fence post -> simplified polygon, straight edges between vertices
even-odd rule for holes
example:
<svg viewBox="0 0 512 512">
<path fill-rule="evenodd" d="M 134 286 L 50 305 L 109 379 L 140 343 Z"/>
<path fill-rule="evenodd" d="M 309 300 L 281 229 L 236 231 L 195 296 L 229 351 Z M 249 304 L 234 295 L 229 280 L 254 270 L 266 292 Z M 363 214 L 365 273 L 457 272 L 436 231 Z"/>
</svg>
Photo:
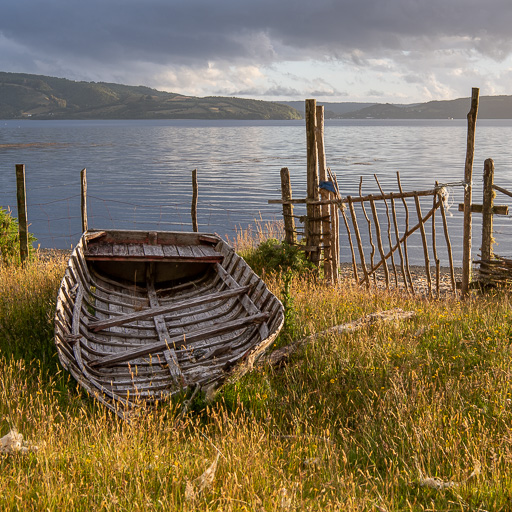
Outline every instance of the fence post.
<svg viewBox="0 0 512 512">
<path fill-rule="evenodd" d="M 82 229 L 82 233 L 85 233 L 88 229 L 87 205 L 87 188 L 86 167 L 81 172 L 81 207 Z"/>
<path fill-rule="evenodd" d="M 194 232 L 198 232 L 197 208 L 198 200 L 198 186 L 197 173 L 197 169 L 192 170 L 192 186 L 193 190 L 192 199 L 191 209 L 192 225 Z"/>
<path fill-rule="evenodd" d="M 468 125 L 467 142 L 467 148 L 465 166 L 465 174 L 464 179 L 465 183 L 464 192 L 464 217 L 463 240 L 463 250 L 462 273 L 461 293 L 463 297 L 469 293 L 469 285 L 471 278 L 471 265 L 472 217 L 471 207 L 472 199 L 472 182 L 473 164 L 475 145 L 475 133 L 479 99 L 479 88 L 472 88 L 471 109 L 467 116 Z"/>
<path fill-rule="evenodd" d="M 21 263 L 25 262 L 29 255 L 28 238 L 27 210 L 26 203 L 25 171 L 25 164 L 16 164 L 15 167 L 16 171 L 17 191 L 18 226 L 19 228 L 20 255 Z"/>
<path fill-rule="evenodd" d="M 334 250 L 332 235 L 333 230 L 332 219 L 332 205 L 325 204 L 320 207 L 321 224 L 321 228 L 323 244 L 324 270 L 325 279 L 329 282 L 334 282 L 333 265 L 333 248 Z M 318 170 L 319 182 L 327 181 L 327 169 L 324 140 L 324 105 L 316 105 L 316 138 L 318 161 Z M 320 197 L 324 198 L 324 194 L 320 194 Z M 326 198 L 330 195 L 325 194 Z"/>
<path fill-rule="evenodd" d="M 296 237 L 295 224 L 293 216 L 293 204 L 283 204 L 283 214 L 285 234 L 285 241 L 290 245 L 296 244 Z M 283 201 L 288 201 L 292 199 L 292 193 L 289 169 L 286 166 L 281 169 L 281 192 Z"/>
<path fill-rule="evenodd" d="M 494 193 L 493 187 L 494 183 L 494 161 L 491 159 L 486 159 L 484 165 L 483 205 L 482 210 L 482 234 L 481 257 L 482 262 L 481 265 L 484 265 L 493 258 L 493 251 L 492 247 L 493 241 L 493 219 Z"/>
<path fill-rule="evenodd" d="M 319 205 L 309 204 L 309 201 L 319 201 L 318 176 L 318 164 L 316 134 L 316 99 L 307 99 L 305 103 L 306 130 L 307 140 L 307 202 L 306 244 L 308 249 L 306 253 L 312 263 L 318 267 L 320 259 L 320 240 L 321 236 L 320 209 Z"/>
</svg>

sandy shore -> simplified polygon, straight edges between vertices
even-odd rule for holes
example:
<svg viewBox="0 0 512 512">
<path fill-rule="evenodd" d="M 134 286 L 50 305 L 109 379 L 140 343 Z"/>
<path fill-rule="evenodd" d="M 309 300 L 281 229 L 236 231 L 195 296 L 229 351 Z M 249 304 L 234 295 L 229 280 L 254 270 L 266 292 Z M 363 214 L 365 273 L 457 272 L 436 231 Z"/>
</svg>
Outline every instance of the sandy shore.
<svg viewBox="0 0 512 512">
<path fill-rule="evenodd" d="M 435 265 L 430 268 L 430 280 L 432 291 L 436 293 L 437 287 L 437 281 L 439 278 L 439 291 L 442 295 L 453 292 L 451 273 L 449 267 L 439 267 L 439 277 L 438 279 Z M 425 266 L 410 266 L 410 276 L 413 286 L 415 292 L 421 294 L 428 294 L 429 282 Z M 388 264 L 388 279 L 390 288 L 405 291 L 404 277 L 398 264 L 396 267 L 396 274 L 391 264 Z M 340 278 L 348 280 L 354 280 L 354 272 L 352 263 L 341 263 L 340 268 Z M 379 269 L 376 273 L 375 280 L 372 279 L 372 285 L 382 288 L 386 288 L 386 277 L 383 269 Z M 454 278 L 456 283 L 461 281 L 462 269 L 454 268 Z M 359 282 L 363 279 L 364 275 L 360 266 L 357 267 Z"/>
</svg>

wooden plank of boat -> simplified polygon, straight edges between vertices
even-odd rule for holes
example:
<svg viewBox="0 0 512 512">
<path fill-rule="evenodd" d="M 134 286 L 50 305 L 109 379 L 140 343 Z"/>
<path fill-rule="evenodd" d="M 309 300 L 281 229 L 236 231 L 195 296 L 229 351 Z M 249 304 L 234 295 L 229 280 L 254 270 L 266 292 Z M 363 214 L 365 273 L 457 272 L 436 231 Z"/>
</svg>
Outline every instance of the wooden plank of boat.
<svg viewBox="0 0 512 512">
<path fill-rule="evenodd" d="M 162 247 L 159 245 L 155 245 L 143 244 L 143 249 L 144 255 L 146 259 L 155 258 L 164 258 L 164 253 Z"/>
<path fill-rule="evenodd" d="M 156 352 L 160 352 L 176 345 L 185 339 L 187 343 L 190 343 L 206 339 L 234 330 L 244 327 L 250 324 L 262 322 L 269 318 L 270 314 L 266 312 L 259 314 L 248 316 L 227 322 L 223 322 L 207 328 L 204 328 L 189 332 L 185 335 L 177 336 L 165 341 L 147 345 L 136 349 L 127 350 L 116 354 L 107 355 L 103 357 L 91 360 L 88 364 L 92 367 L 101 366 L 111 366 L 121 362 L 124 362 Z"/>
<path fill-rule="evenodd" d="M 223 255 L 218 252 L 210 245 L 187 246 L 167 245 L 158 245 L 131 243 L 116 243 L 114 244 L 102 243 L 91 244 L 86 250 L 85 255 L 86 260 L 97 261 L 144 261 L 146 262 L 159 260 L 171 262 L 191 261 L 189 262 L 199 261 L 209 263 L 217 263 L 223 261 Z"/>
<path fill-rule="evenodd" d="M 155 317 L 155 316 L 173 312 L 193 306 L 204 304 L 229 298 L 246 293 L 252 287 L 246 286 L 232 289 L 222 292 L 210 294 L 203 296 L 165 305 L 154 306 L 144 310 L 128 314 L 124 314 L 107 319 L 89 323 L 89 327 L 92 331 L 96 332 L 110 327 L 122 325 L 131 322 Z"/>
<path fill-rule="evenodd" d="M 216 269 L 218 273 L 227 285 L 234 291 L 242 289 L 232 276 L 228 274 L 224 268 L 220 265 L 216 263 Z M 250 315 L 257 314 L 260 310 L 252 301 L 246 294 L 245 294 L 240 297 L 240 301 L 246 310 Z M 260 334 L 262 339 L 268 338 L 269 332 L 268 327 L 266 323 L 262 323 L 260 326 Z"/>
<path fill-rule="evenodd" d="M 185 385 L 185 379 L 178 362 L 174 348 L 170 347 L 164 351 L 164 357 L 168 365 L 168 368 L 174 381 L 179 385 Z M 153 267 L 152 263 L 147 269 L 147 277 L 146 275 L 148 295 L 150 305 L 153 310 L 159 309 L 159 303 L 154 284 Z M 171 338 L 169 331 L 168 331 L 163 313 L 154 316 L 153 318 L 156 330 L 158 334 L 160 343 L 167 344 L 167 340 Z"/>
</svg>

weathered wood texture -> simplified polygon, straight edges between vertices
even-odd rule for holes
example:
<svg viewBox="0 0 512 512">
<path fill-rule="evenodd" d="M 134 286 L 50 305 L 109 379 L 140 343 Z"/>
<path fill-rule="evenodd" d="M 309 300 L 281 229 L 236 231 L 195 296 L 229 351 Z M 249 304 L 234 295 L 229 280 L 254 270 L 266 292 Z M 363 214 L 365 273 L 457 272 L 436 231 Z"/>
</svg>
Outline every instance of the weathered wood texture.
<svg viewBox="0 0 512 512">
<path fill-rule="evenodd" d="M 213 388 L 219 385 L 236 369 L 241 372 L 250 369 L 255 360 L 275 339 L 284 321 L 283 306 L 241 258 L 220 238 L 202 234 L 122 231 L 88 232 L 74 250 L 59 291 L 55 319 L 55 338 L 60 360 L 80 384 L 104 405 L 124 418 L 136 413 L 140 402 L 154 403 L 179 392 L 185 387 Z M 135 247 L 139 248 L 135 252 L 149 255 L 141 266 L 133 266 L 133 259 L 115 260 L 114 252 L 128 252 Z M 176 252 L 174 263 L 156 258 L 162 250 L 164 254 L 168 249 Z M 204 250 L 216 252 L 217 257 L 208 263 L 201 259 Z M 113 259 L 96 260 L 89 253 L 110 253 Z M 176 279 L 184 268 L 192 267 L 189 277 Z M 165 268 L 166 281 L 156 280 Z M 106 250 L 107 241 L 114 245 L 110 251 Z M 125 275 L 120 271 L 125 265 L 127 269 Z"/>
<path fill-rule="evenodd" d="M 324 248 L 323 253 L 323 263 L 325 279 L 329 282 L 333 282 L 333 261 L 332 253 L 333 245 L 332 232 L 333 228 L 332 205 L 323 204 L 320 208 L 322 239 Z M 327 168 L 324 139 L 324 107 L 316 105 L 316 139 L 318 162 L 318 175 L 319 183 L 327 181 Z"/>
<path fill-rule="evenodd" d="M 319 197 L 318 164 L 316 122 L 316 100 L 312 99 L 307 99 L 305 106 L 306 129 L 307 149 L 307 197 L 308 201 L 318 201 Z M 321 216 L 319 204 L 308 203 L 307 208 L 306 239 L 306 246 L 310 248 L 307 254 L 311 262 L 317 266 L 320 262 L 321 252 L 320 248 L 321 242 Z"/>
<path fill-rule="evenodd" d="M 283 214 L 285 234 L 285 240 L 288 244 L 293 245 L 297 242 L 295 222 L 293 215 L 293 204 L 283 204 Z M 281 192 L 283 201 L 287 201 L 292 199 L 292 190 L 289 170 L 287 167 L 283 167 L 280 172 L 281 176 Z"/>
<path fill-rule="evenodd" d="M 420 201 L 419 197 L 415 197 L 415 204 L 418 217 L 418 221 L 421 237 L 424 255 L 426 276 L 427 276 L 428 294 L 430 299 L 432 296 L 432 284 L 430 268 L 430 261 L 426 233 L 424 225 L 425 223 L 422 216 Z M 434 205 L 431 211 L 433 212 L 432 219 L 434 219 L 434 215 L 437 205 L 434 196 Z"/>
<path fill-rule="evenodd" d="M 192 170 L 192 200 L 191 209 L 192 227 L 194 232 L 199 232 L 198 223 L 197 209 L 198 207 L 198 188 L 197 169 Z"/>
<path fill-rule="evenodd" d="M 86 167 L 81 172 L 81 212 L 82 230 L 82 234 L 88 230 L 88 224 L 87 201 L 87 188 Z"/>
<path fill-rule="evenodd" d="M 438 192 L 436 189 L 428 189 L 430 190 L 393 193 L 387 193 L 382 195 L 371 194 L 371 197 L 376 201 L 387 199 L 400 199 L 426 196 L 430 196 Z M 315 200 L 311 201 L 307 199 L 293 199 L 288 201 L 278 200 L 268 200 L 268 204 L 306 204 L 313 205 L 334 204 L 338 204 L 339 200 L 335 199 L 325 200 Z M 370 195 L 363 196 L 361 195 L 352 198 L 353 203 L 357 203 L 368 202 L 370 199 Z M 341 201 L 347 204 L 347 199 L 345 198 Z"/>
<path fill-rule="evenodd" d="M 25 172 L 25 164 L 16 164 L 15 168 L 16 172 L 17 194 L 18 223 L 19 235 L 20 255 L 21 263 L 25 262 L 29 255 L 28 234 L 27 210 L 26 199 Z"/>
<path fill-rule="evenodd" d="M 495 193 L 493 189 L 494 179 L 494 161 L 491 159 L 487 159 L 484 164 L 484 175 L 482 215 L 482 232 L 481 255 L 481 259 L 485 261 L 493 259 L 493 250 L 492 246 L 493 242 L 493 217 L 494 195 Z"/>
<path fill-rule="evenodd" d="M 509 191 L 504 188 L 499 186 L 495 184 L 493 184 L 493 189 L 502 193 L 507 196 L 512 197 L 512 192 Z"/>
<path fill-rule="evenodd" d="M 464 215 L 463 238 L 462 275 L 461 292 L 464 297 L 469 294 L 469 284 L 471 280 L 471 258 L 472 236 L 472 213 L 471 209 L 472 197 L 472 185 L 473 165 L 475 146 L 475 141 L 476 125 L 479 102 L 479 88 L 472 88 L 471 108 L 467 116 L 468 127 L 467 136 L 467 144 L 464 179 Z"/>
<path fill-rule="evenodd" d="M 330 168 L 327 168 L 328 177 L 335 187 L 336 193 L 335 195 L 338 202 L 330 205 L 330 237 L 329 237 L 331 249 L 331 274 L 333 283 L 337 283 L 339 279 L 340 251 L 339 226 L 339 212 L 341 211 L 344 215 L 342 206 L 339 205 L 342 198 L 336 175 L 332 172 Z"/>
</svg>

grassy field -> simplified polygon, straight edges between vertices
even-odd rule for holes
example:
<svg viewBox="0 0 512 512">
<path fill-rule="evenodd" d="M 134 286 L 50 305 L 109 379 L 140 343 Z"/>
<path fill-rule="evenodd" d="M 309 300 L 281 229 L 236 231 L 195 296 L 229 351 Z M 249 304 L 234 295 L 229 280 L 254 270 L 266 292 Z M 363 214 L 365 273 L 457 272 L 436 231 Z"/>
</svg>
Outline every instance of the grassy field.
<svg viewBox="0 0 512 512">
<path fill-rule="evenodd" d="M 64 260 L 35 260 L 24 268 L 0 266 L 0 438 L 15 428 L 32 444 L 27 453 L 0 453 L 0 510 L 116 510 L 320 510 L 371 511 L 512 510 L 512 470 L 511 293 L 498 290 L 461 302 L 453 298 L 430 302 L 384 291 L 367 292 L 345 281 L 333 289 L 304 274 L 267 274 L 268 285 L 287 305 L 287 324 L 276 345 L 283 346 L 306 335 L 380 311 L 397 308 L 417 313 L 411 320 L 370 325 L 354 333 L 321 336 L 298 351 L 282 367 L 261 366 L 237 382 L 228 383 L 211 403 L 200 396 L 183 416 L 180 403 L 165 403 L 127 424 L 112 416 L 85 394 L 59 365 L 52 339 L 55 295 L 65 266 Z"/>
</svg>

